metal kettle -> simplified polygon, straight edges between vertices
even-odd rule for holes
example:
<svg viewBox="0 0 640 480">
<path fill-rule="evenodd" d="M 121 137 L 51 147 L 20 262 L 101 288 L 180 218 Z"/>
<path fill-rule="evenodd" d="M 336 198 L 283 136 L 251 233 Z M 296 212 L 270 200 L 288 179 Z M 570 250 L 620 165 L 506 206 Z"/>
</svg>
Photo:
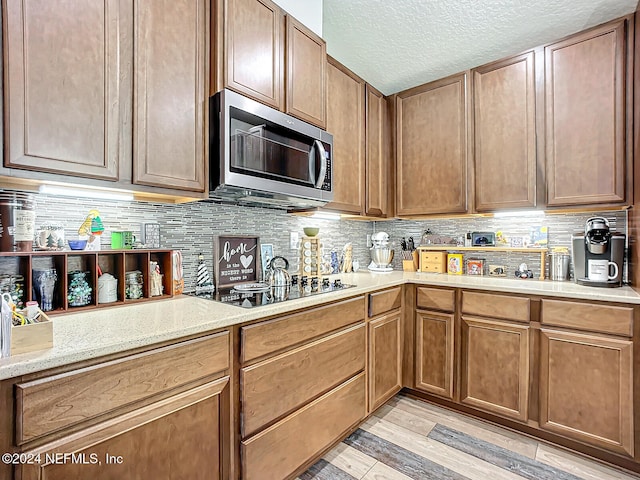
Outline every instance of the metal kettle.
<svg viewBox="0 0 640 480">
<path fill-rule="evenodd" d="M 289 287 L 291 284 L 291 276 L 287 270 L 289 267 L 289 263 L 286 258 L 279 256 L 274 256 L 270 262 L 268 272 L 267 270 L 266 282 L 272 287 Z M 279 266 L 276 264 L 278 260 L 284 261 L 284 266 Z"/>
</svg>

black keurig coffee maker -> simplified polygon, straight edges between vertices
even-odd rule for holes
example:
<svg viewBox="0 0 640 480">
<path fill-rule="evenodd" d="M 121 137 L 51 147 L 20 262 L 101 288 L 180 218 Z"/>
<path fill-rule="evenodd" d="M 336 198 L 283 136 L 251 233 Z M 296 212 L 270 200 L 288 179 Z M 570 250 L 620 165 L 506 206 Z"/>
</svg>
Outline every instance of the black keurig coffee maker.
<svg viewBox="0 0 640 480">
<path fill-rule="evenodd" d="M 594 217 L 586 221 L 584 234 L 572 234 L 572 259 L 574 266 L 574 277 L 576 282 L 582 285 L 602 287 L 618 287 L 622 285 L 625 242 L 625 235 L 610 231 L 608 219 L 600 217 Z"/>
</svg>

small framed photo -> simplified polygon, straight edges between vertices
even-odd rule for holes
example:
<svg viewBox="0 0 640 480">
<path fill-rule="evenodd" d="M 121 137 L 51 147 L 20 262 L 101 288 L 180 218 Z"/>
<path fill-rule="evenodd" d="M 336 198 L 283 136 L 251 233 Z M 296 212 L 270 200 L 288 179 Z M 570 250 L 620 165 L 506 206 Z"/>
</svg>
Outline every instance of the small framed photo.
<svg viewBox="0 0 640 480">
<path fill-rule="evenodd" d="M 524 248 L 525 246 L 525 237 L 521 236 L 511 236 L 513 237 L 509 237 L 509 246 L 512 248 Z"/>
<path fill-rule="evenodd" d="M 463 254 L 447 254 L 447 273 L 449 274 L 462 275 L 463 271 Z"/>
<path fill-rule="evenodd" d="M 261 253 L 262 280 L 266 279 L 268 267 L 274 255 L 273 244 L 261 244 L 260 249 Z"/>
<path fill-rule="evenodd" d="M 484 275 L 484 270 L 485 260 L 476 258 L 469 258 L 466 263 L 467 271 L 467 275 L 475 275 L 480 276 Z"/>
<path fill-rule="evenodd" d="M 160 248 L 160 227 L 158 223 L 143 223 L 142 225 L 141 232 L 142 236 L 141 241 L 147 248 Z"/>
<path fill-rule="evenodd" d="M 495 265 L 491 264 L 493 265 L 489 265 L 489 276 L 491 276 L 506 277 L 507 267 L 504 265 Z"/>
</svg>

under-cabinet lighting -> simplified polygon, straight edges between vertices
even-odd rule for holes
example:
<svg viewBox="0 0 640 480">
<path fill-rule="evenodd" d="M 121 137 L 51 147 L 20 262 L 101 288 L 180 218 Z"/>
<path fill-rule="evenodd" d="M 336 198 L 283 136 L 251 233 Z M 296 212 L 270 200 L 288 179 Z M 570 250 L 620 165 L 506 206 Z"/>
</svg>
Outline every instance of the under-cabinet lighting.
<svg viewBox="0 0 640 480">
<path fill-rule="evenodd" d="M 544 210 L 529 210 L 525 211 L 510 211 L 496 212 L 493 214 L 495 218 L 524 217 L 529 217 L 544 216 L 545 214 Z"/>
<path fill-rule="evenodd" d="M 132 201 L 134 198 L 133 194 L 128 192 L 120 192 L 98 189 L 60 186 L 56 185 L 43 184 L 39 188 L 39 193 L 61 196 L 80 197 L 94 199 L 128 201 Z"/>
<path fill-rule="evenodd" d="M 323 212 L 316 212 L 310 217 L 318 219 L 331 220 L 340 220 L 341 217 L 340 214 L 335 213 Z"/>
</svg>

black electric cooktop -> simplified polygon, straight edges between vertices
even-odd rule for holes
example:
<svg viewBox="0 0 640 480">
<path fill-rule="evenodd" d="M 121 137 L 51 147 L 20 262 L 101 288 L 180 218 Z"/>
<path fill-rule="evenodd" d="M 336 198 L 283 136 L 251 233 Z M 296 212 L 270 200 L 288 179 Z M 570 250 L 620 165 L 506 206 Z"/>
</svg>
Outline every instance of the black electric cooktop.
<svg viewBox="0 0 640 480">
<path fill-rule="evenodd" d="M 252 308 L 321 294 L 333 292 L 356 286 L 354 285 L 343 284 L 339 279 L 330 282 L 328 278 L 321 282 L 313 282 L 303 285 L 297 282 L 289 287 L 273 287 L 266 291 L 252 292 L 238 291 L 234 289 L 225 289 L 211 293 L 203 293 L 187 292 L 186 294 L 200 298 L 212 300 L 245 308 Z"/>
</svg>

